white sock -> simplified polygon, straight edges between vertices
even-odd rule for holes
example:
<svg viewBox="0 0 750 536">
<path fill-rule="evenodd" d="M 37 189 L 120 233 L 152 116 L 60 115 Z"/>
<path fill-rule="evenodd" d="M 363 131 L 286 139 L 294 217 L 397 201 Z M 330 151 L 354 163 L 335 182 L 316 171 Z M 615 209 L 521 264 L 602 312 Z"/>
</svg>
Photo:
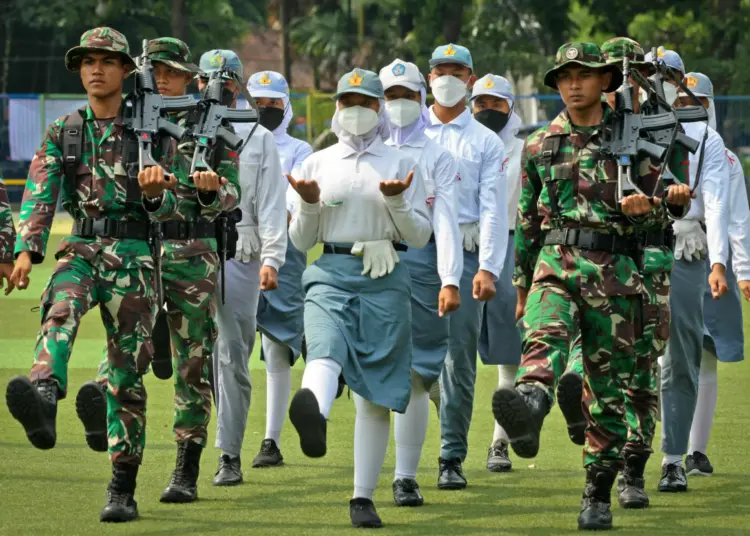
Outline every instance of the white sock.
<svg viewBox="0 0 750 536">
<path fill-rule="evenodd" d="M 390 411 L 386 408 L 374 404 L 354 393 L 354 399 L 356 410 L 354 441 L 354 491 L 353 498 L 363 498 L 372 500 L 386 453 L 390 432 Z"/>
<path fill-rule="evenodd" d="M 318 402 L 321 414 L 327 419 L 338 388 L 338 379 L 342 369 L 340 365 L 332 359 L 328 358 L 321 358 L 308 362 L 305 367 L 301 387 L 309 389 L 313 392 Z"/>
<path fill-rule="evenodd" d="M 671 464 L 681 466 L 683 465 L 683 460 L 682 455 L 671 455 L 665 454 L 662 462 L 662 466 L 670 465 Z"/>
<path fill-rule="evenodd" d="M 499 377 L 498 384 L 498 388 L 513 388 L 515 384 L 515 380 L 519 367 L 515 365 L 499 365 L 498 368 Z M 501 442 L 508 443 L 509 439 L 507 434 L 503 428 L 495 420 L 493 438 L 493 445 L 500 441 Z"/>
<path fill-rule="evenodd" d="M 699 378 L 699 386 L 697 402 L 690 434 L 690 442 L 689 453 L 697 452 L 706 453 L 708 443 L 717 405 L 718 393 L 717 357 L 704 350 L 702 356 Z"/>
<path fill-rule="evenodd" d="M 267 392 L 266 427 L 265 438 L 274 440 L 278 446 L 280 442 L 280 437 L 288 408 L 291 391 L 291 365 L 290 360 L 291 350 L 285 345 L 262 335 L 261 340 L 267 371 Z"/>
<path fill-rule="evenodd" d="M 232 459 L 240 458 L 239 457 L 239 453 L 231 453 L 227 451 L 223 450 L 222 449 L 222 454 L 223 456 L 227 456 Z"/>
<path fill-rule="evenodd" d="M 430 396 L 424 385 L 422 378 L 413 369 L 411 373 L 412 381 L 412 388 L 410 401 L 405 413 L 395 415 L 394 434 L 396 445 L 396 464 L 394 480 L 407 478 L 415 479 L 428 428 Z"/>
</svg>

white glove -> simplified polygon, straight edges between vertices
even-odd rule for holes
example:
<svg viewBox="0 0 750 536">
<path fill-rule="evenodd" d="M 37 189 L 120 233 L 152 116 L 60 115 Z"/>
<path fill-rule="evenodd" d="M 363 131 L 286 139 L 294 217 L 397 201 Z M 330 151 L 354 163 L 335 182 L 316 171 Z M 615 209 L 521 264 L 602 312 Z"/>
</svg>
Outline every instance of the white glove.
<svg viewBox="0 0 750 536">
<path fill-rule="evenodd" d="M 392 242 L 388 240 L 376 240 L 378 241 L 356 242 L 352 248 L 352 254 L 358 256 L 363 256 L 363 270 L 360 275 L 367 275 L 369 272 L 371 279 L 376 279 L 391 273 L 395 267 L 396 263 L 400 262 L 398 255 L 393 246 Z"/>
<path fill-rule="evenodd" d="M 704 230 L 702 229 L 698 220 L 691 219 L 689 220 L 684 219 L 673 222 L 673 229 L 676 237 L 674 255 L 676 260 L 683 259 L 689 262 L 696 260 L 705 259 L 707 254 L 707 236 Z"/>
<path fill-rule="evenodd" d="M 247 263 L 258 258 L 261 251 L 261 243 L 257 227 L 251 226 L 245 226 L 241 227 L 237 227 L 238 234 L 238 238 L 235 257 L 239 262 Z"/>
<path fill-rule="evenodd" d="M 462 235 L 464 251 L 465 250 L 469 252 L 474 252 L 479 245 L 479 226 L 478 222 L 473 223 L 459 224 L 460 231 Z"/>
</svg>

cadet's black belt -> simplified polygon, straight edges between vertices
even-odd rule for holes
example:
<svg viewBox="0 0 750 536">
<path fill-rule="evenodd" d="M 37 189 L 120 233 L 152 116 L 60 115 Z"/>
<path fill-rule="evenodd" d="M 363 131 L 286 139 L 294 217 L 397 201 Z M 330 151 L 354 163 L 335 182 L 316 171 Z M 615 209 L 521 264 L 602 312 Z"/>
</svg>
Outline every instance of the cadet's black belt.
<svg viewBox="0 0 750 536">
<path fill-rule="evenodd" d="M 644 247 L 660 247 L 665 246 L 671 249 L 674 249 L 674 234 L 670 231 L 657 231 L 642 233 L 638 235 L 640 245 Z"/>
<path fill-rule="evenodd" d="M 162 236 L 163 240 L 184 240 L 199 239 L 216 238 L 216 225 L 214 222 L 200 221 L 196 222 L 176 221 L 168 221 L 161 224 Z"/>
<path fill-rule="evenodd" d="M 559 245 L 575 247 L 586 250 L 607 252 L 617 254 L 631 255 L 637 252 L 638 248 L 638 240 L 634 237 L 628 237 L 582 229 L 555 229 L 547 232 L 544 241 L 544 245 Z"/>
<path fill-rule="evenodd" d="M 323 253 L 329 254 L 333 254 L 352 255 L 352 248 L 350 247 L 335 246 L 335 245 L 325 243 L 323 249 Z M 408 247 L 401 243 L 393 242 L 393 246 L 396 251 L 407 251 Z"/>
<path fill-rule="evenodd" d="M 99 237 L 103 238 L 126 239 L 149 240 L 151 224 L 149 223 L 131 220 L 119 220 L 104 218 L 83 218 L 75 220 L 72 235 L 87 238 Z"/>
</svg>

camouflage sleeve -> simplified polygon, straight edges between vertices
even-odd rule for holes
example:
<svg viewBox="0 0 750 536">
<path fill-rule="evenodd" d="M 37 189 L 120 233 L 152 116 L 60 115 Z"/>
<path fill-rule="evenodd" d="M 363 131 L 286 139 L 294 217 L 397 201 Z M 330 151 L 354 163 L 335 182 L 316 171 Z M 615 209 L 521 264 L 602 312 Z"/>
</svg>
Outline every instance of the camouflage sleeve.
<svg viewBox="0 0 750 536">
<path fill-rule="evenodd" d="M 669 169 L 675 178 L 675 183 L 689 185 L 689 153 L 686 148 L 680 145 L 676 145 L 673 150 L 670 156 Z M 683 206 L 674 205 L 665 203 L 666 209 L 665 220 L 667 215 L 673 219 L 681 219 L 686 216 L 690 208 L 690 204 Z"/>
<path fill-rule="evenodd" d="M 513 283 L 516 287 L 528 290 L 531 286 L 536 261 L 540 250 L 541 226 L 543 217 L 538 214 L 537 203 L 541 190 L 541 181 L 533 157 L 529 156 L 529 140 L 524 145 L 521 160 L 522 166 L 521 189 L 516 227 L 514 235 L 515 253 L 515 268 L 513 276 Z"/>
<path fill-rule="evenodd" d="M 172 219 L 177 207 L 177 197 L 173 189 L 165 189 L 163 193 L 160 201 L 152 202 L 143 195 L 143 204 L 152 219 L 159 221 L 166 221 Z"/>
<path fill-rule="evenodd" d="M 235 209 L 238 205 L 240 199 L 241 191 L 239 182 L 238 159 L 238 153 L 225 148 L 222 157 L 221 161 L 216 171 L 219 176 L 226 179 L 227 183 L 222 186 L 216 194 L 212 192 L 207 195 L 203 193 L 198 193 L 198 198 L 199 202 L 202 207 L 202 214 L 208 217 L 208 219 L 214 219 L 219 213 Z"/>
<path fill-rule="evenodd" d="M 0 174 L 0 264 L 13 262 L 13 252 L 15 244 L 16 234 L 15 228 L 13 220 L 8 196 L 2 176 Z"/>
<path fill-rule="evenodd" d="M 42 143 L 32 159 L 22 202 L 15 251 L 16 256 L 23 252 L 30 252 L 34 265 L 43 262 L 52 223 L 63 179 L 62 154 L 59 146 L 60 136 L 64 120 L 60 118 L 49 127 Z"/>
</svg>

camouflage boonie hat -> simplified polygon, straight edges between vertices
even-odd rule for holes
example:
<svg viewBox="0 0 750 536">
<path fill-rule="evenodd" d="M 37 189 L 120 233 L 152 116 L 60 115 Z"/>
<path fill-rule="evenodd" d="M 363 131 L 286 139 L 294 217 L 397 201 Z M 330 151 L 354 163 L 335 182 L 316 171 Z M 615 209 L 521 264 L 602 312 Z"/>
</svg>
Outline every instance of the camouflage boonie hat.
<svg viewBox="0 0 750 536">
<path fill-rule="evenodd" d="M 545 74 L 544 81 L 545 85 L 557 90 L 557 84 L 556 75 L 567 66 L 572 65 L 578 65 L 587 67 L 612 73 L 612 81 L 609 87 L 605 88 L 604 92 L 610 92 L 615 90 L 622 84 L 622 72 L 614 64 L 608 65 L 604 60 L 598 46 L 592 43 L 584 42 L 570 42 L 563 45 L 558 49 L 555 62 L 555 67 L 551 69 Z"/>
<path fill-rule="evenodd" d="M 197 73 L 199 70 L 198 66 L 194 64 L 191 52 L 188 46 L 182 41 L 178 39 L 169 37 L 164 37 L 149 41 L 147 51 L 149 59 L 153 62 L 159 62 L 179 71 L 190 73 Z"/>
<path fill-rule="evenodd" d="M 627 37 L 617 37 L 607 41 L 602 45 L 601 50 L 603 57 L 607 64 L 615 64 L 619 67 L 622 63 L 622 61 L 626 56 L 630 61 L 630 66 L 642 69 L 647 69 L 649 75 L 655 73 L 655 66 L 650 62 L 645 62 L 645 52 L 639 43 Z"/>
<path fill-rule="evenodd" d="M 81 61 L 84 54 L 90 51 L 113 52 L 119 53 L 124 63 L 129 64 L 135 67 L 135 63 L 133 59 L 130 55 L 129 46 L 127 39 L 123 34 L 118 31 L 108 27 L 100 27 L 84 32 L 81 37 L 79 46 L 71 48 L 65 55 L 65 64 L 67 69 L 74 72 L 79 70 Z"/>
</svg>

